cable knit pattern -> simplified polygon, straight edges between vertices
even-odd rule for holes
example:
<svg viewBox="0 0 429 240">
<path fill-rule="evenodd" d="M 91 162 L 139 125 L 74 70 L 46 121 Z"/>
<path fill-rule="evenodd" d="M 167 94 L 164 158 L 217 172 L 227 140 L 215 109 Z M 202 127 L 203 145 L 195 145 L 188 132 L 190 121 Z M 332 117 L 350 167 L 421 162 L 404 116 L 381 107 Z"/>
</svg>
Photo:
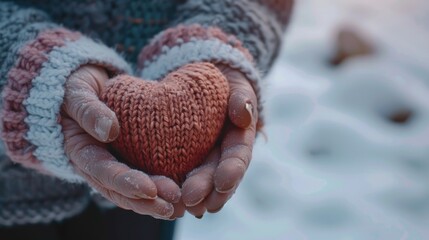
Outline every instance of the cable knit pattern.
<svg viewBox="0 0 429 240">
<path fill-rule="evenodd" d="M 30 144 L 24 137 L 28 130 L 28 125 L 23 121 L 27 117 L 27 113 L 22 103 L 28 96 L 32 81 L 39 73 L 43 63 L 47 60 L 47 56 L 52 49 L 64 45 L 64 40 L 76 40 L 81 36 L 77 33 L 70 32 L 64 29 L 55 29 L 43 32 L 32 42 L 22 48 L 17 58 L 15 66 L 9 71 L 7 84 L 3 91 L 2 125 L 3 125 L 2 137 L 5 143 L 7 152 L 11 159 L 26 166 L 40 170 L 44 170 L 40 165 L 39 161 L 33 156 L 34 145 Z"/>
</svg>

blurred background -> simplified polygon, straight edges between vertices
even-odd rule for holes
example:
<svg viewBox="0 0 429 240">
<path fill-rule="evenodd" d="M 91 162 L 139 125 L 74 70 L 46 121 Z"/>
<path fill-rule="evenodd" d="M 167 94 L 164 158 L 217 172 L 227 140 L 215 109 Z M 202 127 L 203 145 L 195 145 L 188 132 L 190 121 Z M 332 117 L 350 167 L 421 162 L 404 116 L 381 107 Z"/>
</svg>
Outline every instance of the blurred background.
<svg viewBox="0 0 429 240">
<path fill-rule="evenodd" d="M 290 26 L 285 37 L 285 42 L 277 62 L 266 81 L 265 104 L 267 141 L 260 135 L 255 147 L 252 163 L 241 185 L 234 196 L 219 214 L 206 214 L 201 221 L 188 215 L 177 224 L 176 240 L 206 239 L 253 239 L 284 240 L 315 239 L 319 240 L 378 239 L 386 240 L 405 239 L 429 239 L 429 0 L 297 0 Z"/>
</svg>

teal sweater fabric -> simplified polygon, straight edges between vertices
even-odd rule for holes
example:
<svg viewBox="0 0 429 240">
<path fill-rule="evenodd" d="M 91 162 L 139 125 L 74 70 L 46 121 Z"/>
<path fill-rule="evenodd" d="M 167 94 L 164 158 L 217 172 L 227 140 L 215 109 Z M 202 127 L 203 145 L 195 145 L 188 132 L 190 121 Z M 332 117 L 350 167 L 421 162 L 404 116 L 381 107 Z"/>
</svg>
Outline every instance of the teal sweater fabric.
<svg viewBox="0 0 429 240">
<path fill-rule="evenodd" d="M 60 109 L 64 95 L 64 85 L 71 73 L 84 64 L 96 64 L 105 68 L 112 76 L 122 73 L 133 74 L 156 80 L 187 63 L 202 61 L 226 64 L 243 72 L 248 78 L 260 98 L 261 78 L 268 71 L 280 48 L 282 36 L 289 18 L 292 0 L 134 0 L 75 0 L 67 1 L 45 0 L 19 0 L 11 2 L 0 1 L 0 74 L 1 108 L 0 187 L 0 226 L 9 226 L 60 221 L 73 216 L 82 211 L 90 200 L 89 190 L 83 179 L 75 172 L 64 152 L 61 126 L 58 122 Z M 53 176 L 41 174 L 48 173 Z"/>
</svg>

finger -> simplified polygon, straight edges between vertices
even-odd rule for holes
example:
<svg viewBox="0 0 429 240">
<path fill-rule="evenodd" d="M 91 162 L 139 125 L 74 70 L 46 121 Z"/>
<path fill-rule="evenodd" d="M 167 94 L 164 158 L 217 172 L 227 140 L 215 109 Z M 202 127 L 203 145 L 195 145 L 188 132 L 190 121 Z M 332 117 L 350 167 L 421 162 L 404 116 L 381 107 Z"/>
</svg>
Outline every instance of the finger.
<svg viewBox="0 0 429 240">
<path fill-rule="evenodd" d="M 189 207 L 186 208 L 188 212 L 197 218 L 200 219 L 202 218 L 206 211 L 207 210 L 204 204 L 204 202 L 202 202 L 195 206 Z"/>
<path fill-rule="evenodd" d="M 101 70 L 94 66 L 87 66 L 80 69 L 70 77 L 66 83 L 66 89 L 63 108 L 68 115 L 73 119 L 88 133 L 99 141 L 104 142 L 110 142 L 117 138 L 119 134 L 119 123 L 114 112 L 99 100 L 98 96 L 103 90 L 105 81 L 107 81 L 108 77 L 106 72 Z"/>
<path fill-rule="evenodd" d="M 221 146 L 221 156 L 219 164 L 214 175 L 215 190 L 221 193 L 226 193 L 231 191 L 238 185 L 249 165 L 252 155 L 253 143 L 255 139 L 255 120 L 249 129 L 241 129 L 232 125 L 227 130 Z"/>
<path fill-rule="evenodd" d="M 213 182 L 213 174 L 215 170 L 215 167 L 210 168 L 206 167 L 200 169 L 196 174 L 186 180 L 182 186 L 182 196 L 184 203 L 187 207 L 191 207 L 196 205 L 202 202 L 207 195 L 214 189 Z"/>
<path fill-rule="evenodd" d="M 165 201 L 159 198 L 151 200 L 141 199 L 131 199 L 127 198 L 120 194 L 112 190 L 107 189 L 102 186 L 95 180 L 90 176 L 80 170 L 78 170 L 88 182 L 95 189 L 107 199 L 108 199 L 119 207 L 127 210 L 131 210 L 137 213 L 146 215 L 150 215 L 156 218 L 164 219 L 166 220 L 170 218 L 174 212 L 174 208 L 172 204 Z"/>
<path fill-rule="evenodd" d="M 216 169 L 217 164 L 217 160 L 220 158 L 219 149 L 215 148 L 211 152 L 207 158 L 206 162 L 200 167 L 191 172 L 182 186 L 182 197 L 184 204 L 188 207 L 196 206 L 203 201 L 214 188 L 213 181 L 213 176 Z"/>
<path fill-rule="evenodd" d="M 249 82 L 244 75 L 238 72 L 234 72 L 234 74 L 228 73 L 227 77 L 230 84 L 230 95 L 229 99 L 228 108 L 229 117 L 232 123 L 238 127 L 245 129 L 250 127 L 253 119 L 257 119 L 257 99 L 254 90 Z"/>
<path fill-rule="evenodd" d="M 71 157 L 77 166 L 83 166 L 82 170 L 93 177 L 104 186 L 125 196 L 132 198 L 154 199 L 157 195 L 157 188 L 154 182 L 151 180 L 149 176 L 137 170 L 130 169 L 129 167 L 122 163 L 117 162 L 115 158 L 105 149 L 98 146 L 90 145 L 83 148 L 76 153 L 76 155 Z"/>
<path fill-rule="evenodd" d="M 214 191 L 211 193 L 205 201 L 205 205 L 208 212 L 213 213 L 219 212 L 224 206 L 229 199 L 231 198 L 235 191 L 235 188 L 234 190 L 228 193 L 221 193 Z"/>
<path fill-rule="evenodd" d="M 158 196 L 171 203 L 177 203 L 179 202 L 181 198 L 181 194 L 180 187 L 172 180 L 171 179 L 164 176 L 152 176 L 151 178 L 155 185 L 156 185 Z"/>
<path fill-rule="evenodd" d="M 251 124 L 253 116 L 253 107 L 252 103 L 249 99 L 249 97 L 241 93 L 237 92 L 233 92 L 230 96 L 229 100 L 228 109 L 229 117 L 232 123 L 233 123 L 237 126 L 244 129 L 248 128 Z"/>
<path fill-rule="evenodd" d="M 76 167 L 80 168 L 83 172 L 91 176 L 99 182 L 99 184 L 111 190 L 113 190 L 129 198 L 138 198 L 153 199 L 157 197 L 157 188 L 149 176 L 140 171 L 131 169 L 123 163 L 119 163 L 107 150 L 104 146 L 91 137 L 72 120 L 68 118 L 63 118 L 62 121 L 64 135 L 66 140 L 64 146 L 67 154 Z"/>
<path fill-rule="evenodd" d="M 177 202 L 179 203 L 173 203 L 174 211 L 174 212 L 170 218 L 168 219 L 172 220 L 183 217 L 186 211 L 186 208 L 182 201 Z"/>
</svg>

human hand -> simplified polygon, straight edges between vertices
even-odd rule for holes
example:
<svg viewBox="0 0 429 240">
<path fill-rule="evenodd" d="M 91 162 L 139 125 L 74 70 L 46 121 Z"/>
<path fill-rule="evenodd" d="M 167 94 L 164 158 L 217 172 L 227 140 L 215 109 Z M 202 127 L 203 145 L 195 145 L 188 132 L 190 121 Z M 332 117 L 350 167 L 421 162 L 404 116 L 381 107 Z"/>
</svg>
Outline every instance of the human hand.
<svg viewBox="0 0 429 240">
<path fill-rule="evenodd" d="M 234 193 L 245 173 L 251 160 L 253 145 L 255 139 L 258 119 L 257 104 L 257 100 L 256 95 L 250 83 L 242 73 L 225 65 L 218 65 L 218 67 L 226 77 L 230 85 L 230 94 L 228 106 L 228 113 L 229 117 L 226 121 L 225 131 L 219 144 L 211 151 L 204 164 L 189 174 L 182 186 L 182 198 L 187 210 L 196 217 L 201 218 L 206 211 L 213 213 L 219 211 Z"/>
<path fill-rule="evenodd" d="M 182 214 L 180 208 L 176 211 L 172 205 L 179 203 L 181 194 L 180 189 L 171 179 L 160 176 L 150 176 L 140 171 L 132 169 L 126 165 L 117 161 L 113 155 L 108 151 L 106 143 L 111 142 L 119 136 L 119 124 L 114 112 L 98 99 L 109 77 L 107 73 L 103 68 L 93 65 L 84 65 L 71 75 L 66 83 L 64 103 L 62 109 L 61 120 L 65 141 L 65 151 L 76 171 L 80 175 L 87 181 L 89 185 L 98 191 L 106 198 L 122 208 L 132 210 L 137 213 L 164 219 L 173 219 Z"/>
</svg>

